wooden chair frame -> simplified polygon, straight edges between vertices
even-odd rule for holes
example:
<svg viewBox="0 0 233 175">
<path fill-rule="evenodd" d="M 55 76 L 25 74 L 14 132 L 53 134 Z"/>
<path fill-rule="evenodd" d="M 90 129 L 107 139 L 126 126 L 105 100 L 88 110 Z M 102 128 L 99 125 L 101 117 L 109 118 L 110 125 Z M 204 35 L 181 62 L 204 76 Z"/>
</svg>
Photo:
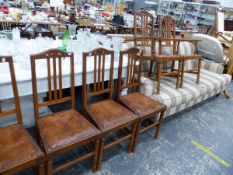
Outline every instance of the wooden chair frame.
<svg viewBox="0 0 233 175">
<path fill-rule="evenodd" d="M 132 88 L 137 92 L 139 92 L 141 84 L 142 63 L 143 59 L 143 51 L 141 51 L 141 54 L 139 49 L 134 47 L 127 50 L 123 51 L 120 52 L 120 56 L 118 72 L 118 100 L 123 89 L 132 89 Z M 167 108 L 162 109 L 143 117 L 142 120 L 140 117 L 140 120 L 138 124 L 137 131 L 134 144 L 133 151 L 135 151 L 138 135 L 138 134 L 146 131 L 152 128 L 156 128 L 156 130 L 154 138 L 158 138 L 160 129 L 163 119 L 164 113 L 166 109 Z M 128 58 L 128 63 L 126 76 L 126 80 L 125 84 L 122 80 L 122 77 L 123 61 L 125 54 Z M 150 125 L 143 127 L 142 128 L 141 123 L 145 120 L 149 120 L 150 124 Z M 159 119 L 157 121 L 153 121 L 151 118 L 155 116 L 155 115 L 160 113 Z M 139 63 L 138 65 L 136 64 Z"/>
<path fill-rule="evenodd" d="M 134 47 L 120 52 L 119 66 L 118 71 L 118 86 L 117 91 L 118 89 L 118 93 L 117 97 L 119 98 L 120 95 L 122 90 L 125 89 L 131 88 L 135 88 L 136 92 L 140 90 L 141 83 L 140 83 L 142 67 L 143 51 L 140 54 L 140 50 L 138 48 Z M 126 81 L 125 83 L 121 81 L 122 79 L 122 70 L 124 54 L 128 56 L 128 63 L 127 68 Z M 139 62 L 139 65 L 137 65 L 137 62 Z M 138 72 L 137 70 L 138 67 Z M 137 79 L 136 81 L 134 80 Z"/>
<path fill-rule="evenodd" d="M 109 94 L 109 98 L 113 97 L 112 96 L 113 81 L 114 55 L 114 51 L 110 51 L 102 48 L 99 48 L 92 51 L 83 53 L 83 106 L 84 112 L 86 108 L 87 110 L 87 98 L 93 96 L 95 96 L 103 94 Z M 94 57 L 94 81 L 93 86 L 94 84 L 94 88 L 93 92 L 87 92 L 87 83 L 86 79 L 87 68 L 86 70 L 87 62 L 87 58 L 91 56 Z M 105 60 L 106 56 L 110 56 L 111 57 L 111 61 L 109 79 L 109 84 L 108 88 L 105 88 L 104 84 L 105 68 Z M 98 69 L 96 65 L 98 62 Z M 101 66 L 102 63 L 102 68 Z M 102 73 L 102 77 L 101 76 Z"/>
<path fill-rule="evenodd" d="M 84 114 L 88 116 L 93 123 L 97 126 L 97 125 L 94 120 L 90 117 L 90 115 L 88 111 L 87 98 L 90 97 L 97 96 L 103 94 L 108 94 L 108 99 L 112 99 L 113 80 L 114 58 L 114 51 L 110 51 L 103 48 L 98 48 L 89 52 L 84 52 L 83 55 L 83 110 Z M 115 127 L 105 132 L 102 132 L 102 137 L 100 140 L 99 156 L 97 166 L 97 170 L 101 170 L 101 164 L 104 150 L 112 147 L 126 140 L 131 140 L 128 148 L 128 152 L 132 152 L 134 144 L 135 135 L 137 127 L 137 121 L 132 121 L 125 123 L 121 126 Z M 92 92 L 87 92 L 87 82 L 86 78 L 87 70 L 87 61 L 89 56 L 94 57 L 94 91 Z M 105 136 L 120 130 L 124 130 L 128 125 L 133 125 L 131 133 L 117 140 L 112 142 L 105 145 L 104 140 Z M 104 87 L 105 67 L 105 60 L 106 56 L 110 56 L 111 60 L 109 74 L 109 80 L 108 87 L 106 88 Z M 102 72 L 102 80 L 100 76 L 100 75 Z M 98 63 L 98 67 L 97 69 L 96 63 Z"/>
<path fill-rule="evenodd" d="M 182 63 L 181 74 L 180 88 L 184 87 L 183 86 L 183 80 L 184 74 L 185 72 L 190 73 L 197 74 L 197 76 L 196 83 L 199 84 L 200 78 L 200 73 L 202 57 L 201 55 L 198 55 L 198 50 L 197 45 L 200 40 L 188 39 L 166 39 L 168 40 L 172 40 L 172 43 L 173 41 L 175 47 L 173 47 L 173 53 L 178 54 L 179 54 L 179 49 L 181 41 L 182 42 L 189 42 L 193 44 L 195 48 L 194 53 L 195 54 L 189 55 L 183 55 L 183 59 Z M 197 68 L 196 68 L 189 70 L 185 70 L 185 62 L 189 60 L 196 60 L 198 61 Z M 174 69 L 174 61 L 171 68 L 172 69 L 171 71 L 175 70 Z"/>
<path fill-rule="evenodd" d="M 31 55 L 32 77 L 33 95 L 34 103 L 35 119 L 35 123 L 38 129 L 37 122 L 40 116 L 39 115 L 39 108 L 41 107 L 59 104 L 66 102 L 71 102 L 71 109 L 75 109 L 75 95 L 74 72 L 74 58 L 73 53 L 65 52 L 55 49 L 51 49 L 35 55 Z M 49 175 L 60 171 L 80 162 L 81 161 L 94 156 L 93 171 L 96 171 L 96 165 L 98 154 L 99 146 L 99 142 L 98 138 L 89 138 L 89 139 L 79 142 L 73 144 L 53 152 L 52 154 L 46 154 L 47 174 Z M 38 102 L 37 80 L 36 75 L 36 60 L 47 60 L 48 78 L 48 102 Z M 52 159 L 59 154 L 74 150 L 79 147 L 83 147 L 90 152 L 86 154 L 54 169 L 52 169 Z M 70 58 L 70 87 L 71 91 L 70 96 L 63 97 L 62 90 L 62 58 Z M 95 140 L 95 150 L 91 152 L 86 145 Z M 51 66 L 50 60 L 52 60 L 53 72 L 53 77 L 51 74 Z M 57 85 L 57 76 L 59 81 L 59 92 Z M 54 88 L 52 92 L 52 83 L 51 78 L 53 81 Z M 58 59 L 58 69 L 56 63 Z M 58 70 L 58 77 L 57 74 L 57 68 Z M 39 140 L 42 140 L 41 136 Z"/>
<path fill-rule="evenodd" d="M 15 73 L 14 69 L 13 60 L 11 56 L 0 56 L 0 63 L 8 63 L 10 72 L 10 75 L 12 83 L 12 87 L 14 98 L 15 109 L 8 110 L 3 112 L 2 109 L 1 102 L 0 105 L 0 117 L 3 117 L 8 115 L 15 114 L 17 117 L 17 123 L 22 125 L 22 118 L 20 106 L 18 91 L 16 82 Z"/>
<path fill-rule="evenodd" d="M 18 91 L 17 84 L 16 80 L 14 67 L 13 62 L 13 58 L 10 56 L 0 56 L 0 64 L 3 63 L 8 63 L 9 67 L 11 82 L 12 84 L 13 96 L 15 107 L 16 108 L 4 111 L 2 110 L 1 101 L 0 104 L 0 118 L 15 114 L 17 118 L 17 124 L 22 125 L 23 125 L 22 120 L 21 110 L 20 105 Z M 4 174 L 11 174 L 16 173 L 25 169 L 30 168 L 34 166 L 37 166 L 38 169 L 37 172 L 38 175 L 44 175 L 44 159 L 40 159 L 36 161 L 35 160 L 31 160 L 30 162 L 19 164 L 21 165 L 17 165 L 6 171 L 2 172 Z M 29 133 L 27 133 L 29 137 L 31 137 Z M 1 171 L 0 173 L 1 175 Z"/>
<path fill-rule="evenodd" d="M 145 37 L 146 35 L 146 37 L 151 36 L 155 36 L 155 30 L 154 26 L 155 20 L 153 15 L 146 11 L 141 11 L 139 12 L 134 14 L 134 37 L 141 36 Z M 141 26 L 139 28 L 138 26 L 137 21 L 137 16 L 140 16 L 141 20 Z M 143 46 L 148 45 L 148 40 L 144 39 L 143 41 L 142 39 L 142 44 Z M 140 29 L 141 30 L 141 34 L 138 34 L 138 28 Z M 150 29 L 150 33 L 149 31 Z M 136 46 L 136 43 L 135 44 Z"/>
<path fill-rule="evenodd" d="M 158 16 L 158 27 L 159 25 L 158 33 L 161 38 L 165 39 L 176 38 L 176 34 L 175 30 L 176 26 L 175 21 L 171 18 L 173 17 L 167 16 Z M 172 45 L 172 42 L 168 40 L 165 43 L 166 46 L 168 46 Z"/>
</svg>

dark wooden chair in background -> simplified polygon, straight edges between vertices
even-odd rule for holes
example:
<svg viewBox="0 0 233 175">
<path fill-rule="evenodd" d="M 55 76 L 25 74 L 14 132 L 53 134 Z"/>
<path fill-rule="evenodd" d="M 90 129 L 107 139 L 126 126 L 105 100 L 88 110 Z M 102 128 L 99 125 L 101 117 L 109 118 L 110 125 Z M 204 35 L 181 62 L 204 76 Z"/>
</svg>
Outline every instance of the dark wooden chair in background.
<svg viewBox="0 0 233 175">
<path fill-rule="evenodd" d="M 45 159 L 44 154 L 36 143 L 27 131 L 23 128 L 22 123 L 22 118 L 21 113 L 18 93 L 13 62 L 12 57 L 8 56 L 0 56 L 0 64 L 5 63 L 9 63 L 9 68 L 11 80 L 14 99 L 14 105 L 15 105 L 14 109 L 8 109 L 3 111 L 1 102 L 0 105 L 0 118 L 6 117 L 12 115 L 16 115 L 17 119 L 17 124 L 12 125 L 8 126 L 0 127 L 0 175 L 4 175 L 16 173 L 22 170 L 36 166 L 39 168 L 36 174 L 43 175 L 45 170 L 44 169 L 44 163 Z"/>
<path fill-rule="evenodd" d="M 161 124 L 162 122 L 164 113 L 166 109 L 166 105 L 160 103 L 160 102 L 153 100 L 139 92 L 141 84 L 140 82 L 142 66 L 143 52 L 140 55 L 140 50 L 137 48 L 131 48 L 127 50 L 120 52 L 120 56 L 118 74 L 118 101 L 139 116 L 139 124 L 137 129 L 137 133 L 135 138 L 134 149 L 132 150 L 135 150 L 137 139 L 138 133 L 141 133 L 148 130 L 152 128 L 156 128 L 155 138 L 158 138 L 159 133 Z M 126 80 L 125 82 L 122 78 L 123 65 L 123 61 L 124 57 L 125 59 L 127 58 L 128 65 L 127 67 Z M 133 92 L 129 94 L 124 96 L 121 96 L 121 91 L 124 89 L 128 89 L 128 92 L 132 91 Z M 147 127 L 142 127 L 142 122 L 146 120 L 150 120 L 150 125 L 146 126 Z M 152 120 L 155 116 L 160 113 L 159 119 L 156 121 Z"/>
<path fill-rule="evenodd" d="M 135 137 L 138 121 L 138 116 L 123 106 L 116 102 L 112 100 L 113 86 L 113 81 L 114 59 L 114 51 L 111 51 L 101 48 L 92 51 L 83 53 L 83 110 L 84 112 L 102 132 L 103 135 L 100 144 L 98 164 L 98 171 L 101 167 L 102 158 L 104 150 L 109 148 L 126 140 L 130 140 L 128 152 L 132 152 L 134 144 Z M 87 90 L 87 62 L 92 59 L 94 60 L 94 79 L 93 90 Z M 105 143 L 106 136 L 120 131 L 129 126 L 132 126 L 130 133 L 110 143 Z M 108 95 L 108 99 L 88 104 L 88 97 L 96 97 L 104 94 Z M 108 84 L 105 87 L 105 78 L 109 78 Z M 107 58 L 109 61 L 109 67 L 107 67 Z M 108 69 L 108 73 L 104 72 Z"/>
<path fill-rule="evenodd" d="M 97 129 L 89 122 L 79 113 L 75 109 L 75 96 L 74 73 L 74 62 L 73 53 L 67 53 L 57 50 L 49 50 L 38 54 L 32 55 L 31 56 L 32 76 L 33 98 L 34 102 L 35 120 L 35 125 L 38 130 L 40 139 L 41 139 L 46 156 L 47 172 L 48 175 L 55 173 L 71 166 L 81 161 L 90 157 L 94 157 L 93 166 L 93 171 L 96 171 L 96 166 L 98 157 L 99 145 L 99 137 L 100 131 Z M 36 62 L 40 60 L 44 60 L 47 64 L 48 86 L 48 101 L 44 102 L 40 102 L 38 99 L 37 80 Z M 95 148 L 88 153 L 80 157 L 58 167 L 53 169 L 52 166 L 52 162 L 55 157 L 60 154 L 68 152 L 80 147 L 88 148 L 86 145 L 90 143 L 95 143 Z M 39 110 L 41 107 L 64 103 L 65 102 L 71 102 L 71 109 L 42 117 L 40 117 Z M 62 90 L 63 85 L 62 74 L 64 73 L 64 69 L 62 69 L 62 61 L 67 58 L 70 62 L 70 68 L 65 67 L 66 70 L 70 69 L 70 96 L 64 97 Z"/>
</svg>

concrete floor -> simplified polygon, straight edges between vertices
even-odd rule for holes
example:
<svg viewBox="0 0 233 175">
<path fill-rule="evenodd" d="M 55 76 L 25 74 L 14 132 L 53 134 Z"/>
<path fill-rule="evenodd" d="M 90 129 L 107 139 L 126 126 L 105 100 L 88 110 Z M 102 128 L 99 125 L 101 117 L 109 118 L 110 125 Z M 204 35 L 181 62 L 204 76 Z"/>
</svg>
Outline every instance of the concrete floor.
<svg viewBox="0 0 233 175">
<path fill-rule="evenodd" d="M 139 136 L 139 141 L 136 152 L 133 154 L 127 154 L 126 152 L 127 144 L 125 143 L 115 147 L 110 150 L 105 152 L 103 163 L 102 170 L 96 173 L 96 175 L 180 175 L 233 175 L 233 99 L 227 100 L 221 95 L 219 95 L 191 108 L 167 118 L 164 123 L 161 129 L 159 140 L 153 140 L 154 129 Z M 91 160 L 87 160 L 59 173 L 60 175 L 93 174 L 91 171 Z M 196 147 L 191 142 L 193 139 L 210 150 L 224 160 L 230 163 L 231 167 L 226 167 Z M 65 161 L 69 158 L 73 158 L 79 154 L 80 150 L 60 156 L 57 160 L 59 164 Z M 233 95 L 233 83 L 228 87 L 229 93 Z M 19 174 L 31 174 L 31 170 L 27 170 Z"/>
</svg>

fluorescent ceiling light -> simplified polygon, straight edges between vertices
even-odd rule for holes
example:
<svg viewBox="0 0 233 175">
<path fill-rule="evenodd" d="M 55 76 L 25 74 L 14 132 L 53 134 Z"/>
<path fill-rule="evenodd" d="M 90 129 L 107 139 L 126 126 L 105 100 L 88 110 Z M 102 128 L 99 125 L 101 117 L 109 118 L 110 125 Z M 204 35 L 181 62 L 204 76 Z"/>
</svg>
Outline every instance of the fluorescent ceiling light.
<svg viewBox="0 0 233 175">
<path fill-rule="evenodd" d="M 149 1 L 145 1 L 145 4 L 157 5 L 158 3 L 157 2 Z"/>
</svg>

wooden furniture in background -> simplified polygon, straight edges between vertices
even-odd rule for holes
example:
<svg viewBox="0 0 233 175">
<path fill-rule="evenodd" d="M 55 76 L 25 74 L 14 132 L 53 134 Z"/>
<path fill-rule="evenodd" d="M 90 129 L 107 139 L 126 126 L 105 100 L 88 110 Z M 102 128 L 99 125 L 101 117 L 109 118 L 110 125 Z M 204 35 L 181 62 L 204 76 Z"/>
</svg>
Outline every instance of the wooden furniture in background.
<svg viewBox="0 0 233 175">
<path fill-rule="evenodd" d="M 79 113 L 75 109 L 75 98 L 74 75 L 74 62 L 73 53 L 67 53 L 57 50 L 48 50 L 39 54 L 31 55 L 32 78 L 33 98 L 34 102 L 35 120 L 35 125 L 38 130 L 40 139 L 41 139 L 46 156 L 47 172 L 48 175 L 58 172 L 75 164 L 85 159 L 92 157 L 94 158 L 92 171 L 96 171 L 96 165 L 98 157 L 99 145 L 99 137 L 100 131 L 97 129 L 90 123 Z M 87 144 L 95 142 L 95 146 L 94 150 L 89 150 L 89 153 L 60 166 L 56 168 L 52 168 L 52 162 L 55 156 L 71 151 L 79 147 L 86 147 L 86 143 Z M 37 78 L 36 65 L 40 61 L 45 61 L 47 70 L 48 80 L 48 101 L 44 102 L 40 102 L 38 99 L 37 84 Z M 65 102 L 71 102 L 71 110 L 67 110 L 42 117 L 40 117 L 39 110 L 41 107 L 64 103 Z M 70 69 L 70 96 L 64 96 L 62 89 L 62 79 L 64 71 L 62 68 L 62 60 L 70 61 L 70 68 L 66 67 L 66 69 Z"/>
<path fill-rule="evenodd" d="M 155 55 L 154 58 L 155 62 L 156 60 L 157 68 L 157 73 L 156 77 L 157 83 L 157 94 L 160 94 L 160 87 L 161 77 L 168 76 L 172 77 L 176 77 L 177 81 L 176 82 L 176 89 L 178 89 L 180 88 L 180 84 L 182 80 L 181 78 L 182 64 L 183 60 L 183 56 L 179 55 Z M 178 68 L 179 69 L 175 70 L 171 68 L 171 70 L 170 72 L 163 70 L 162 64 L 165 62 L 176 62 L 174 61 L 178 61 Z"/>
<path fill-rule="evenodd" d="M 156 128 L 155 138 L 158 138 L 159 133 L 161 124 L 162 122 L 164 113 L 166 109 L 166 105 L 160 103 L 160 102 L 153 100 L 139 92 L 141 84 L 140 82 L 142 66 L 143 52 L 140 55 L 140 50 L 137 48 L 130 48 L 129 50 L 123 51 L 120 52 L 120 56 L 118 74 L 118 98 L 119 102 L 128 108 L 133 112 L 139 117 L 139 122 L 136 135 L 134 144 L 134 148 L 133 150 L 135 151 L 138 133 L 141 133 L 148 130 L 152 128 Z M 125 82 L 122 78 L 123 64 L 123 60 L 124 58 L 128 60 L 128 64 L 126 76 L 126 80 Z M 133 92 L 127 95 L 121 96 L 121 91 L 125 89 L 129 90 L 128 91 L 128 92 L 132 91 Z M 151 123 L 148 126 L 144 127 L 142 126 L 142 122 L 146 120 L 147 120 Z M 153 118 L 160 113 L 159 119 L 156 121 L 153 120 Z M 139 63 L 139 65 L 136 64 Z"/>
<path fill-rule="evenodd" d="M 15 74 L 12 57 L 8 56 L 0 56 L 0 64 L 4 63 L 9 65 L 9 68 L 14 98 L 15 109 L 8 109 L 3 111 L 1 102 L 0 105 L 0 118 L 6 117 L 10 115 L 16 115 L 17 119 L 17 124 L 12 125 L 3 127 L 0 127 L 0 174 L 9 175 L 34 166 L 38 166 L 38 170 L 37 174 L 42 175 L 44 174 L 44 163 L 45 159 L 43 153 L 39 147 L 27 131 L 23 128 L 22 123 L 22 119 L 19 101 L 18 91 L 15 76 Z"/>
<path fill-rule="evenodd" d="M 98 164 L 98 171 L 101 167 L 101 164 L 104 150 L 109 148 L 126 140 L 130 140 L 128 150 L 128 152 L 132 152 L 133 150 L 134 143 L 138 121 L 138 116 L 124 107 L 118 103 L 112 100 L 113 85 L 114 51 L 111 51 L 101 48 L 92 51 L 83 53 L 83 108 L 84 112 L 95 124 L 102 132 L 102 136 L 100 144 Z M 87 62 L 92 59 L 94 59 L 94 79 L 93 90 L 87 90 Z M 124 128 L 132 126 L 130 133 L 123 137 L 110 143 L 105 143 L 105 139 L 107 135 L 111 134 L 124 129 Z M 104 95 L 108 95 L 108 99 L 93 103 L 88 104 L 88 97 L 96 97 L 100 95 Z M 109 70 L 109 74 L 105 72 L 106 67 L 106 59 L 110 60 Z M 104 80 L 105 77 L 109 77 L 109 81 L 106 88 Z"/>
<path fill-rule="evenodd" d="M 198 32 L 196 33 L 208 34 L 208 33 L 211 28 L 211 26 L 209 25 L 205 25 L 201 24 L 203 25 L 198 25 Z"/>
<path fill-rule="evenodd" d="M 161 38 L 165 39 L 176 38 L 176 31 L 175 33 L 176 26 L 175 22 L 173 18 L 169 16 L 158 16 L 158 34 Z M 165 41 L 165 46 L 169 46 L 172 45 L 172 42 L 168 40 Z"/>
<path fill-rule="evenodd" d="M 179 55 L 180 53 L 180 43 L 183 42 L 189 42 L 193 44 L 194 46 L 194 54 L 186 55 L 182 55 L 183 57 L 182 63 L 181 74 L 180 88 L 184 87 L 183 86 L 183 81 L 184 73 L 192 73 L 197 75 L 196 83 L 199 84 L 200 75 L 201 67 L 202 56 L 197 54 L 199 53 L 198 52 L 197 43 L 202 41 L 199 40 L 191 39 L 166 39 L 172 41 L 175 47 L 173 47 L 173 53 Z M 197 67 L 195 68 L 190 69 L 186 68 L 185 70 L 185 65 L 187 61 L 189 61 L 196 60 L 197 62 Z M 171 69 L 173 70 L 174 68 L 174 61 Z"/>
<path fill-rule="evenodd" d="M 134 37 L 141 36 L 146 37 L 151 36 L 155 36 L 155 30 L 154 26 L 155 20 L 153 15 L 146 11 L 141 11 L 134 14 Z M 149 44 L 147 40 L 143 40 L 141 44 L 143 46 L 147 46 Z M 140 18 L 141 24 L 139 25 L 137 18 L 139 17 Z M 136 46 L 136 43 L 135 44 Z"/>
</svg>

